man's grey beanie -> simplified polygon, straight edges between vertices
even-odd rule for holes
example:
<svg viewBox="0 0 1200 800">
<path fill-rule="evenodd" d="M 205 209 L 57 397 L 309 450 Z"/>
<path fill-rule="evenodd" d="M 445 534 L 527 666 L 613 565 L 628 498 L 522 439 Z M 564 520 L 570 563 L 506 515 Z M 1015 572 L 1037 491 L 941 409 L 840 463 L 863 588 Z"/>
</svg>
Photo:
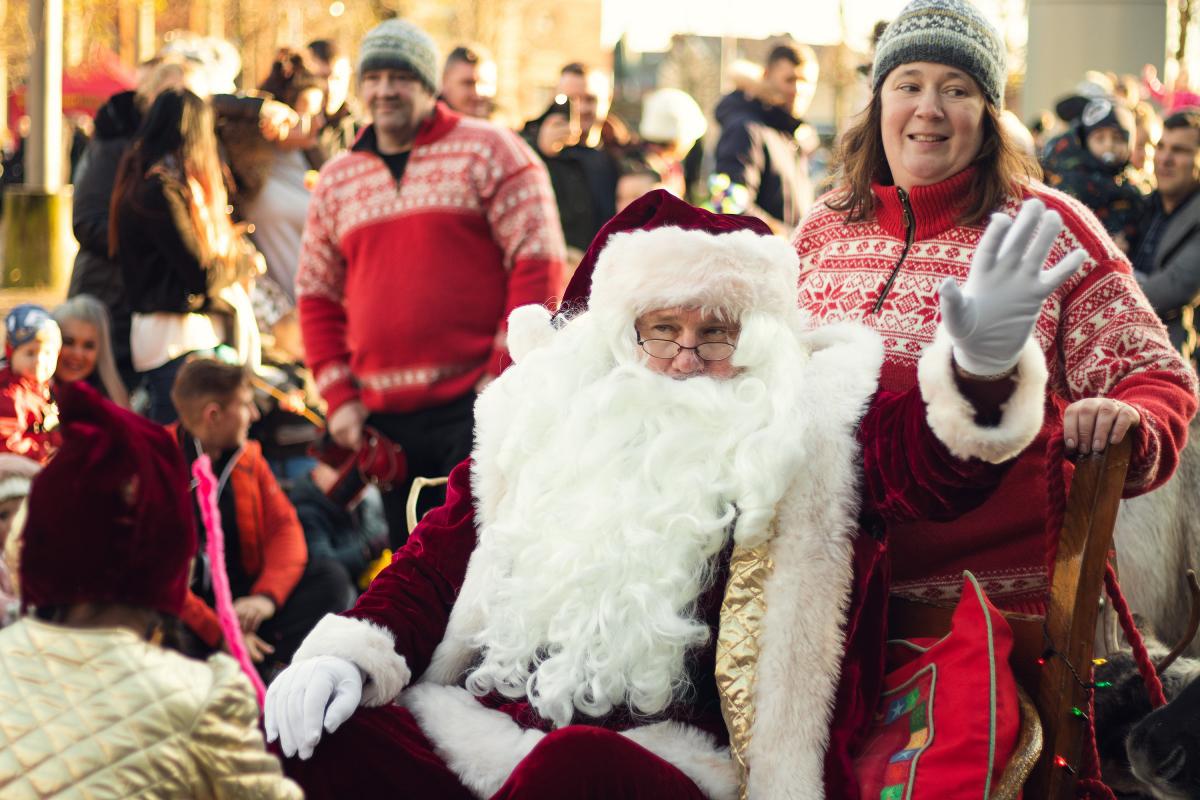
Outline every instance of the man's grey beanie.
<svg viewBox="0 0 1200 800">
<path fill-rule="evenodd" d="M 878 41 L 873 68 L 873 91 L 877 92 L 882 82 L 891 71 L 902 64 L 917 62 L 939 63 L 964 70 L 976 80 L 983 92 L 994 105 L 1002 108 L 1007 72 L 1005 44 L 997 29 L 967 0 L 913 0 L 888 26 Z"/>
<path fill-rule="evenodd" d="M 438 92 L 438 56 L 435 42 L 427 33 L 411 23 L 400 19 L 389 19 L 380 23 L 366 34 L 360 45 L 358 72 L 360 77 L 365 71 L 384 69 L 406 69 L 412 71 L 434 95 Z"/>
</svg>

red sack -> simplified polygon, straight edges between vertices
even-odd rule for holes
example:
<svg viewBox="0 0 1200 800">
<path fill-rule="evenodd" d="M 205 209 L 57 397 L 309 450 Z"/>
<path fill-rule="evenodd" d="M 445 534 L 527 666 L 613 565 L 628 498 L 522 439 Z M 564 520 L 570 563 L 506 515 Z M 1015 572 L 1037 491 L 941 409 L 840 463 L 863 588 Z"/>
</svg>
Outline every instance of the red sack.
<svg viewBox="0 0 1200 800">
<path fill-rule="evenodd" d="M 862 752 L 854 760 L 863 800 L 917 800 L 990 796 L 1016 747 L 1020 725 L 1017 685 L 1009 662 L 1013 636 L 1008 623 L 987 598 L 973 575 L 966 571 L 962 596 L 953 615 L 951 633 L 939 640 L 895 640 L 889 643 L 889 666 L 878 711 Z"/>
</svg>

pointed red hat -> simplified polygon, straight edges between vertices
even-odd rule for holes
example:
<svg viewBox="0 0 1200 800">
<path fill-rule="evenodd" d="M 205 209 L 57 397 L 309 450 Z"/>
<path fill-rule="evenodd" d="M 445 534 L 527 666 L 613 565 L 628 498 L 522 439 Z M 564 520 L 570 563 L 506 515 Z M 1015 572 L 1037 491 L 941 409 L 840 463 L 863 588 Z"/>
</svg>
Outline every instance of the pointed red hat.
<svg viewBox="0 0 1200 800">
<path fill-rule="evenodd" d="M 112 403 L 81 382 L 62 387 L 58 397 L 64 445 L 32 481 L 25 525 L 22 529 L 18 570 L 22 604 L 29 606 L 58 606 L 89 602 L 129 604 L 179 615 L 187 592 L 190 563 L 198 547 L 186 469 L 180 449 L 166 429 Z"/>
</svg>

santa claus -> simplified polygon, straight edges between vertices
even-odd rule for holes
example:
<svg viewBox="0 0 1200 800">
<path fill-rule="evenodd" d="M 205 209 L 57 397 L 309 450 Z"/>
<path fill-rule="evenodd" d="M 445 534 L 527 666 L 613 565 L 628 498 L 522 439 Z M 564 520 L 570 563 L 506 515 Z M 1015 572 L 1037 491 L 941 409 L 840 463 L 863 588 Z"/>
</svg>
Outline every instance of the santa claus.
<svg viewBox="0 0 1200 800">
<path fill-rule="evenodd" d="M 883 345 L 873 331 L 852 324 L 812 330 L 796 307 L 797 256 L 756 219 L 709 214 L 658 191 L 632 204 L 598 234 L 555 320 L 541 307 L 521 307 L 510 318 L 508 342 L 515 362 L 477 401 L 475 451 L 450 477 L 447 504 L 427 516 L 351 612 L 322 620 L 267 692 L 266 728 L 310 797 L 513 798 L 857 798 L 850 762 L 877 701 L 882 663 L 886 528 L 897 520 L 955 516 L 979 503 L 1041 426 L 1046 371 L 1030 331 L 1043 301 L 1082 261 L 1077 254 L 1052 271 L 1041 268 L 1059 221 L 1034 201 L 1016 219 L 992 222 L 965 285 L 942 287 L 943 331 L 922 358 L 919 387 L 901 395 L 877 391 Z"/>
</svg>

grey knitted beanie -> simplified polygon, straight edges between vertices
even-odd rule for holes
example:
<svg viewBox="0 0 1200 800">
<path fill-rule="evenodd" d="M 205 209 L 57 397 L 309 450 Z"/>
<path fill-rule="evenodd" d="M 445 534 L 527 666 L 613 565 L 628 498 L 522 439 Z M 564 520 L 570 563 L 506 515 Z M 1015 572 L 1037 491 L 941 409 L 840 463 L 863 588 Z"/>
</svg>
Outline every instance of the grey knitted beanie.
<svg viewBox="0 0 1200 800">
<path fill-rule="evenodd" d="M 968 0 L 913 0 L 888 26 L 878 42 L 873 67 L 873 91 L 877 92 L 882 82 L 891 71 L 902 64 L 916 62 L 931 62 L 956 67 L 965 71 L 975 79 L 986 96 L 998 107 L 1002 107 L 1007 74 L 1006 47 L 998 30 Z"/>
<path fill-rule="evenodd" d="M 361 42 L 358 69 L 359 75 L 368 70 L 389 69 L 407 69 L 412 71 L 433 94 L 438 92 L 438 56 L 435 42 L 427 33 L 411 23 L 400 19 L 389 19 L 382 22 L 368 32 Z"/>
</svg>

